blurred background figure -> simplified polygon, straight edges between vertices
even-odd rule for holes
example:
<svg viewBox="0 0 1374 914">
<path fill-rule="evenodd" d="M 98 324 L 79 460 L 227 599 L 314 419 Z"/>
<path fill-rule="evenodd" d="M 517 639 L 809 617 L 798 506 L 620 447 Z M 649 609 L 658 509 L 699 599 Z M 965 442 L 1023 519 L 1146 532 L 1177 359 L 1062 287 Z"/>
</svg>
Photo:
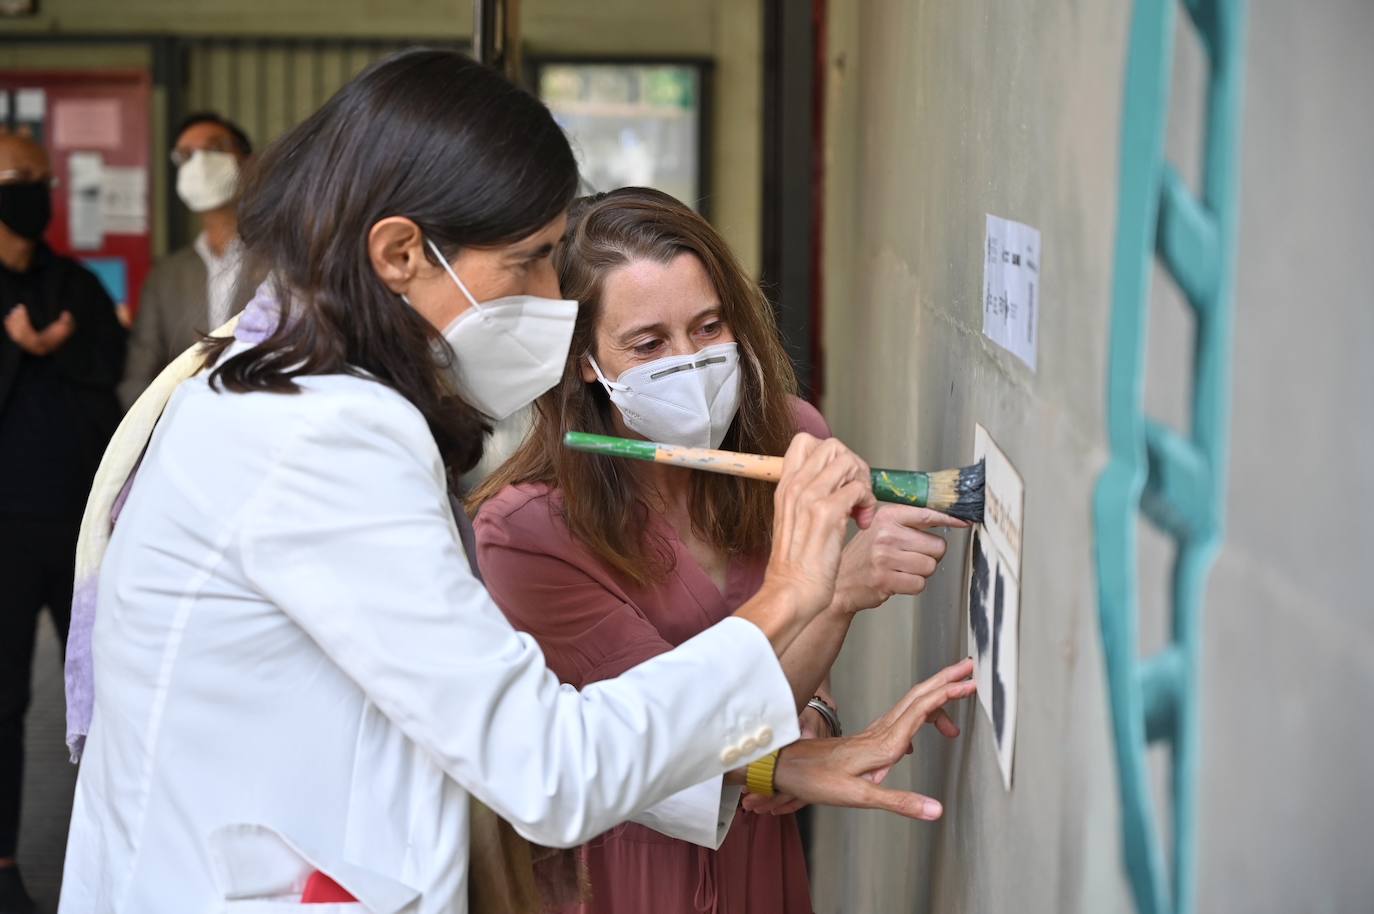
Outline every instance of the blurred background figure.
<svg viewBox="0 0 1374 914">
<path fill-rule="evenodd" d="M 46 152 L 28 137 L 0 134 L 0 305 L 5 331 L 0 340 L 0 913 L 32 910 L 16 864 L 24 754 L 24 718 L 29 705 L 31 669 L 38 615 L 46 605 L 60 637 L 65 639 L 70 610 L 74 556 L 78 527 L 92 477 L 120 414 L 114 391 L 123 369 L 126 333 L 116 319 L 114 304 L 95 276 L 74 260 L 54 253 L 42 239 L 50 219 L 52 173 Z"/>
<path fill-rule="evenodd" d="M 118 390 L 121 401 L 126 410 L 153 379 L 174 357 L 194 343 L 202 332 L 215 329 L 243 308 L 258 283 L 243 274 L 235 205 L 241 168 L 253 151 L 249 137 L 241 127 L 216 113 L 207 111 L 187 115 L 177 131 L 170 158 L 175 169 L 175 192 L 185 206 L 200 217 L 201 230 L 192 243 L 162 258 L 148 275 L 132 330 L 126 372 Z"/>
</svg>

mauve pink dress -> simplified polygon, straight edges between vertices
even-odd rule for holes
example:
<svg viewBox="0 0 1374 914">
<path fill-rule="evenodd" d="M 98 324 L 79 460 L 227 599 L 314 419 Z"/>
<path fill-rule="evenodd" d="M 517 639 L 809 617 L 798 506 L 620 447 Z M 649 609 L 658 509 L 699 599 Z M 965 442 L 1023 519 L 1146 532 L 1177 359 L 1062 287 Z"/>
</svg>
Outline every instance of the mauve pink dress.
<svg viewBox="0 0 1374 914">
<path fill-rule="evenodd" d="M 475 521 L 478 559 L 486 587 L 517 629 L 530 633 L 540 644 L 550 667 L 563 681 L 578 687 L 615 676 L 679 644 L 730 615 L 761 587 L 767 556 L 730 561 L 723 595 L 667 523 L 655 516 L 653 529 L 672 546 L 676 565 L 664 580 L 642 586 L 617 573 L 571 536 L 559 514 L 561 496 L 543 484 L 509 486 L 483 506 Z M 593 890 L 590 901 L 560 914 L 812 914 L 805 858 L 795 816 L 758 816 L 740 809 L 718 852 L 671 837 L 634 823 L 621 824 L 583 847 Z M 798 428 L 822 438 L 830 435 L 824 420 L 812 406 L 797 400 Z"/>
</svg>

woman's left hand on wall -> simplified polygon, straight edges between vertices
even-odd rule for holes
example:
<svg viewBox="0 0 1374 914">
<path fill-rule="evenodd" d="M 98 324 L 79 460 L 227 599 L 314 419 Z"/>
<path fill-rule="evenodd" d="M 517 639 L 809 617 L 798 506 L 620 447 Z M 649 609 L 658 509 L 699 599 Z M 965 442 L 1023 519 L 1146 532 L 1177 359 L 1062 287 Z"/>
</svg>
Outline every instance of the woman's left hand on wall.
<svg viewBox="0 0 1374 914">
<path fill-rule="evenodd" d="M 913 751 L 913 740 L 920 727 L 928 723 L 949 739 L 960 733 L 944 706 L 974 694 L 973 661 L 967 658 L 944 669 L 913 688 L 885 714 L 857 734 L 836 739 L 799 740 L 784 748 L 777 759 L 774 782 L 779 792 L 789 792 L 810 802 L 843 807 L 882 809 L 913 819 L 936 820 L 944 813 L 942 804 L 928 796 L 881 786 L 894 764 Z"/>
<path fill-rule="evenodd" d="M 879 606 L 894 594 L 916 595 L 922 592 L 947 550 L 944 537 L 929 531 L 938 527 L 968 527 L 967 522 L 930 509 L 905 505 L 887 504 L 880 506 L 871 525 L 857 534 L 844 548 L 832 608 L 850 613 Z"/>
</svg>

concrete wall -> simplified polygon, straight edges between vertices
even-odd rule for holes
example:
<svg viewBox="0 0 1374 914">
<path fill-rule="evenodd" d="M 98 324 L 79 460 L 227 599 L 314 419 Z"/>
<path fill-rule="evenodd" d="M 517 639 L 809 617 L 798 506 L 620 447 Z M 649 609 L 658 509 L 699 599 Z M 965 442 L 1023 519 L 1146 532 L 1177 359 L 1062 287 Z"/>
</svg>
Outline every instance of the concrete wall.
<svg viewBox="0 0 1374 914">
<path fill-rule="evenodd" d="M 825 281 L 826 413 L 837 432 L 877 465 L 951 466 L 971 458 L 974 421 L 986 425 L 1023 474 L 1027 488 L 1020 633 L 1020 703 L 1013 790 L 1002 789 L 987 717 L 972 702 L 956 716 L 965 733 L 954 745 L 926 733 L 894 782 L 941 797 L 946 819 L 933 827 L 867 812 L 819 812 L 813 876 L 817 914 L 919 911 L 1105 912 L 1131 909 L 1120 861 L 1119 815 L 1092 564 L 1091 490 L 1104 461 L 1104 398 L 1122 77 L 1130 3 L 1025 2 L 832 2 L 829 35 Z M 1200 911 L 1367 911 L 1374 887 L 1368 852 L 1374 832 L 1374 735 L 1356 724 L 1374 704 L 1374 602 L 1356 570 L 1374 548 L 1373 369 L 1361 353 L 1374 333 L 1374 311 L 1363 267 L 1374 244 L 1374 182 L 1366 168 L 1374 122 L 1355 87 L 1374 85 L 1374 8 L 1361 0 L 1253 0 L 1244 145 L 1228 541 L 1212 578 L 1206 609 Z M 877 714 L 908 685 L 967 651 L 960 595 L 964 537 L 954 536 L 948 562 L 919 600 L 896 600 L 856 624 L 835 671 L 835 689 L 851 727 Z M 1039 371 L 1034 373 L 981 336 L 981 250 L 986 212 L 1033 224 L 1043 232 Z M 1182 425 L 1191 332 L 1180 302 L 1157 273 L 1147 403 L 1152 414 Z M 1196 176 L 1202 54 L 1182 30 L 1168 148 L 1185 176 Z M 1142 525 L 1142 633 L 1147 649 L 1163 641 L 1168 542 Z"/>
<path fill-rule="evenodd" d="M 760 260 L 762 40 L 762 0 L 523 0 L 522 23 L 527 53 L 548 54 L 706 56 L 715 61 L 712 167 L 712 218 L 747 267 L 757 274 Z M 470 36 L 472 4 L 466 0 L 229 0 L 43 0 L 35 17 L 4 21 L 2 39 L 27 33 L 136 35 L 158 33 L 205 36 L 309 36 L 456 40 Z M 140 47 L 0 44 L 0 67 L 50 68 L 147 66 L 148 53 Z M 355 71 L 368 61 L 360 58 L 347 64 Z"/>
</svg>

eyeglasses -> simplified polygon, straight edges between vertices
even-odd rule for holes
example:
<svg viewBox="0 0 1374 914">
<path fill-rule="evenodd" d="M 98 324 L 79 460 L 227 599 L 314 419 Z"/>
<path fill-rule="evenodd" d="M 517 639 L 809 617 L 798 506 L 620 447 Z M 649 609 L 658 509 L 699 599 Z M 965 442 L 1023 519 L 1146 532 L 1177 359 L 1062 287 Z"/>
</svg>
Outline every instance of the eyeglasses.
<svg viewBox="0 0 1374 914">
<path fill-rule="evenodd" d="M 225 140 L 213 140 L 202 146 L 194 148 L 178 147 L 172 150 L 169 156 L 172 165 L 179 168 L 189 160 L 195 152 L 205 151 L 210 152 L 228 153 L 232 154 L 238 152 L 231 141 Z"/>
</svg>

